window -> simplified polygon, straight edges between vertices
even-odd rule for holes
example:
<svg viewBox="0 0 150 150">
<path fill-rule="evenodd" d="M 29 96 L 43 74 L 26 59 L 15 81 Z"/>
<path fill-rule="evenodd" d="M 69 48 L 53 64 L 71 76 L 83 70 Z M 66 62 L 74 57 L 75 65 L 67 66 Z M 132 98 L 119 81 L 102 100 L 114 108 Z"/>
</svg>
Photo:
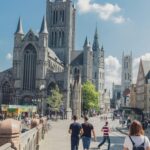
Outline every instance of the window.
<svg viewBox="0 0 150 150">
<path fill-rule="evenodd" d="M 10 87 L 10 84 L 6 81 L 2 86 L 2 103 L 5 104 L 10 104 L 11 97 L 12 91 Z"/>
<path fill-rule="evenodd" d="M 36 51 L 34 47 L 30 44 L 25 48 L 24 53 L 24 64 L 23 79 L 23 90 L 34 90 L 35 88 L 36 72 Z"/>
</svg>

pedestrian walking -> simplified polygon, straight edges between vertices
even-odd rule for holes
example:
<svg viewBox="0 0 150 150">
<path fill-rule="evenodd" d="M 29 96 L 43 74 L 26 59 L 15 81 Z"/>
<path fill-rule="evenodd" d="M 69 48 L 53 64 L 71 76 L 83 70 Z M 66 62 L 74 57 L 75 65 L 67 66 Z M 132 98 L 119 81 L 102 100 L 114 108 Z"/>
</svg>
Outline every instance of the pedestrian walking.
<svg viewBox="0 0 150 150">
<path fill-rule="evenodd" d="M 73 119 L 74 122 L 71 124 L 70 123 L 69 132 L 71 135 L 71 150 L 78 150 L 79 144 L 80 135 L 83 134 L 82 128 L 80 123 L 77 122 L 77 117 L 75 114 L 72 119 Z"/>
<path fill-rule="evenodd" d="M 132 122 L 129 129 L 129 134 L 130 135 L 126 136 L 124 143 L 124 149 L 122 150 L 150 150 L 150 144 L 149 140 L 147 136 L 144 136 L 144 131 L 140 122 L 136 120 Z"/>
<path fill-rule="evenodd" d="M 109 134 L 110 130 L 108 126 L 108 122 L 106 122 L 104 126 L 103 126 L 101 130 L 103 133 L 103 138 L 102 142 L 98 145 L 98 149 L 100 149 L 100 148 L 106 141 L 107 139 L 108 143 L 108 150 L 110 149 L 110 139 Z"/>
<path fill-rule="evenodd" d="M 84 123 L 82 125 L 83 132 L 82 137 L 83 149 L 85 150 L 89 150 L 90 145 L 91 141 L 91 135 L 92 137 L 91 132 L 93 134 L 94 140 L 95 142 L 96 140 L 96 138 L 94 128 L 92 124 L 88 122 L 88 118 L 86 115 L 84 118 Z"/>
</svg>

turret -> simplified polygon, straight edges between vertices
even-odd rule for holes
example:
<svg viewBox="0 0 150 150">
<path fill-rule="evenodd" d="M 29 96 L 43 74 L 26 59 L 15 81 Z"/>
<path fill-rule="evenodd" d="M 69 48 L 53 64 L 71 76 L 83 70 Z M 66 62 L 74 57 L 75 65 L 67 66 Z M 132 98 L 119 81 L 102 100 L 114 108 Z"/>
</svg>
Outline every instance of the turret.
<svg viewBox="0 0 150 150">
<path fill-rule="evenodd" d="M 87 35 L 84 43 L 83 48 L 86 48 L 88 44 L 88 42 Z"/>
<path fill-rule="evenodd" d="M 18 46 L 21 42 L 24 36 L 23 27 L 22 26 L 22 22 L 20 18 L 19 17 L 17 28 L 15 33 L 14 46 L 17 47 L 18 47 Z"/>
<path fill-rule="evenodd" d="M 40 46 L 43 47 L 48 47 L 48 35 L 47 24 L 46 19 L 47 18 L 43 17 L 43 22 L 42 20 L 41 28 L 39 34 Z"/>
<path fill-rule="evenodd" d="M 92 48 L 90 42 L 88 42 L 87 36 L 86 38 L 83 46 L 84 49 L 83 54 L 84 59 L 83 60 L 84 75 L 83 80 L 84 82 L 88 80 L 92 81 L 92 72 L 93 58 L 93 53 Z"/>
</svg>

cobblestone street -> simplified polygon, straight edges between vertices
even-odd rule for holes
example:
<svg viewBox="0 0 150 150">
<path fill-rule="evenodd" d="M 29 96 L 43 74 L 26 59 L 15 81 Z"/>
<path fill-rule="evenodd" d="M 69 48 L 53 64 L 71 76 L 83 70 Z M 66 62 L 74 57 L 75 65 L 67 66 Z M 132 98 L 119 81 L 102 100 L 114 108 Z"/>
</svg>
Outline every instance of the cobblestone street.
<svg viewBox="0 0 150 150">
<path fill-rule="evenodd" d="M 70 150 L 70 136 L 68 133 L 69 124 L 72 122 L 68 120 L 59 120 L 56 122 L 51 122 L 51 129 L 45 137 L 44 141 L 42 141 L 40 146 L 40 150 L 60 150 Z M 110 137 L 111 141 L 111 150 L 122 150 L 122 147 L 124 140 L 125 135 L 121 134 L 120 132 L 116 131 L 116 127 L 119 126 L 118 120 L 113 121 L 109 120 L 109 125 L 111 129 Z M 102 134 L 100 131 L 101 127 L 104 125 L 104 121 L 100 121 L 99 117 L 92 117 L 94 118 L 90 118 L 89 122 L 91 122 L 94 126 L 96 132 L 97 140 L 96 142 L 91 141 L 91 148 L 89 149 L 93 150 L 96 149 L 96 148 L 98 144 L 102 139 Z M 107 143 L 103 146 L 102 146 L 101 150 L 107 150 Z M 79 150 L 82 150 L 82 142 L 80 139 L 80 143 Z M 80 120 L 81 123 L 84 120 Z"/>
</svg>

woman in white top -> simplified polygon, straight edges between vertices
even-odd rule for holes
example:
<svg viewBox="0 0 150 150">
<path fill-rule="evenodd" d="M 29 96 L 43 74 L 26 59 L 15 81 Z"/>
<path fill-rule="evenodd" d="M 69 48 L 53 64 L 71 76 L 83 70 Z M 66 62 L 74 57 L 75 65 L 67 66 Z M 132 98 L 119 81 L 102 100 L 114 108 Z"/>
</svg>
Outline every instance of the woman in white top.
<svg viewBox="0 0 150 150">
<path fill-rule="evenodd" d="M 124 149 L 122 150 L 133 150 L 135 146 L 136 147 L 141 148 L 142 146 L 142 149 L 146 150 L 150 150 L 150 143 L 148 137 L 144 136 L 144 131 L 140 122 L 136 120 L 135 121 L 134 120 L 130 126 L 129 133 L 128 137 L 127 135 L 124 142 Z"/>
</svg>

